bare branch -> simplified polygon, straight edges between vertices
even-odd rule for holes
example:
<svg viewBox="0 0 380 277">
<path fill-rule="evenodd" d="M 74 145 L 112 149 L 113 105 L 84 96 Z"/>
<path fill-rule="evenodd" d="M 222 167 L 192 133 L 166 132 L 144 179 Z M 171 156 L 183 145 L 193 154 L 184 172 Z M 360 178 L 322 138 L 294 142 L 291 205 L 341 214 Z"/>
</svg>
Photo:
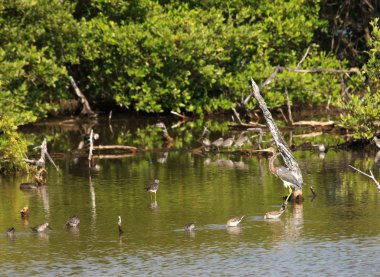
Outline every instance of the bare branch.
<svg viewBox="0 0 380 277">
<path fill-rule="evenodd" d="M 243 124 L 238 113 L 235 108 L 232 108 L 232 112 L 233 111 L 235 116 L 239 123 L 240 124 L 242 125 Z"/>
<path fill-rule="evenodd" d="M 303 57 L 302 58 L 296 66 L 296 68 L 298 68 L 306 58 L 310 50 L 310 46 L 309 46 L 306 51 Z"/>
<path fill-rule="evenodd" d="M 358 169 L 353 166 L 349 165 L 349 167 L 350 167 L 362 174 L 368 177 L 374 181 L 377 186 L 377 187 L 380 191 L 380 184 L 376 179 L 373 174 L 371 170 L 370 171 L 371 175 L 369 175 Z"/>
</svg>

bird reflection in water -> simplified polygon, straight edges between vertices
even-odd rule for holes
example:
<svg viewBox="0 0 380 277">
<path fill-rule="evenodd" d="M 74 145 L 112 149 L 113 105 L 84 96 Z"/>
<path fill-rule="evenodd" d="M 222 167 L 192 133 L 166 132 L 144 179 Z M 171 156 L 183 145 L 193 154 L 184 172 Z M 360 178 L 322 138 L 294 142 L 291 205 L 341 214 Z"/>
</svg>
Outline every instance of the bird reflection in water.
<svg viewBox="0 0 380 277">
<path fill-rule="evenodd" d="M 228 234 L 233 235 L 238 235 L 242 233 L 242 228 L 239 226 L 227 226 L 226 230 Z"/>
<path fill-rule="evenodd" d="M 154 210 L 158 210 L 159 209 L 159 205 L 158 205 L 157 201 L 154 201 L 149 204 L 150 209 Z"/>
</svg>

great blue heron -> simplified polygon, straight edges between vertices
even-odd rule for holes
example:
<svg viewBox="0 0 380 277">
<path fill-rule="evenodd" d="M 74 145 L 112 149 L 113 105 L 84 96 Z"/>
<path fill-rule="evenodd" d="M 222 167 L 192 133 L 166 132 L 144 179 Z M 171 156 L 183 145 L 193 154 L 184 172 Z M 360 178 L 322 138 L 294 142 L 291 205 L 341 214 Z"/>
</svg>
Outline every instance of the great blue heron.
<svg viewBox="0 0 380 277">
<path fill-rule="evenodd" d="M 244 217 L 244 215 L 241 216 L 232 218 L 228 220 L 226 225 L 228 226 L 226 227 L 236 227 L 241 221 Z"/>
<path fill-rule="evenodd" d="M 283 214 L 286 209 L 286 203 L 283 203 L 279 211 L 276 211 L 268 212 L 264 215 L 264 219 L 277 219 Z"/>
<path fill-rule="evenodd" d="M 74 215 L 70 217 L 69 217 L 66 223 L 66 226 L 69 227 L 76 227 L 80 222 L 80 218 L 78 216 Z"/>
<path fill-rule="evenodd" d="M 147 187 L 146 190 L 147 191 L 151 193 L 154 193 L 155 197 L 155 203 L 156 201 L 156 193 L 159 187 L 159 182 L 161 182 L 157 179 L 155 179 L 154 182 Z"/>
<path fill-rule="evenodd" d="M 282 180 L 283 182 L 284 187 L 288 189 L 289 190 L 289 194 L 286 199 L 285 203 L 287 203 L 293 191 L 297 190 L 302 188 L 302 185 L 291 170 L 283 166 L 275 166 L 274 163 L 276 159 L 279 154 L 274 147 L 270 147 L 268 151 L 272 152 L 272 156 L 269 159 L 269 168 L 272 173 L 273 174 Z"/>
</svg>

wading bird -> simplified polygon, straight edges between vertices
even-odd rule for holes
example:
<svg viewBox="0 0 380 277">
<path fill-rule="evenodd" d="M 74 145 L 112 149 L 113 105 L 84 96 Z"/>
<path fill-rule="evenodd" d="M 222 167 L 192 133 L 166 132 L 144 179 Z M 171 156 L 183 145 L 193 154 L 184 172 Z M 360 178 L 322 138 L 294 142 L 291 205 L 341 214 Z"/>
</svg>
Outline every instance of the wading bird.
<svg viewBox="0 0 380 277">
<path fill-rule="evenodd" d="M 153 183 L 149 185 L 146 189 L 147 192 L 154 193 L 155 197 L 154 200 L 155 198 L 155 203 L 156 201 L 156 193 L 159 187 L 159 182 L 161 182 L 157 179 L 155 179 Z"/>
<path fill-rule="evenodd" d="M 191 232 L 195 230 L 195 223 L 188 223 L 187 225 L 186 223 L 185 229 L 187 232 Z"/>
<path fill-rule="evenodd" d="M 279 211 L 276 211 L 268 212 L 264 215 L 264 219 L 277 219 L 283 214 L 286 209 L 286 203 L 287 202 L 283 203 Z"/>
<path fill-rule="evenodd" d="M 165 124 L 161 122 L 160 122 L 156 124 L 156 127 L 158 127 L 162 129 L 163 131 L 162 136 L 163 134 L 163 136 L 169 143 L 174 141 L 174 138 L 169 135 L 167 128 Z"/>
<path fill-rule="evenodd" d="M 14 227 L 10 227 L 9 229 L 8 227 L 6 234 L 7 232 L 7 235 L 11 237 L 12 236 L 15 234 L 15 228 Z"/>
<path fill-rule="evenodd" d="M 313 145 L 313 147 L 317 147 L 319 151 L 319 152 L 326 153 L 328 149 L 327 148 L 324 144 L 317 144 Z"/>
<path fill-rule="evenodd" d="M 69 227 L 76 227 L 80 222 L 80 218 L 78 216 L 74 215 L 70 217 L 69 217 L 66 223 L 66 226 Z"/>
<path fill-rule="evenodd" d="M 245 131 L 244 132 L 243 131 L 235 142 L 234 145 L 236 147 L 242 148 L 241 147 L 250 139 L 245 135 L 246 131 Z"/>
<path fill-rule="evenodd" d="M 119 236 L 124 233 L 123 232 L 121 225 L 121 216 L 118 216 L 118 226 Z"/>
<path fill-rule="evenodd" d="M 47 228 L 52 229 L 49 227 L 49 223 L 45 223 L 38 225 L 34 227 L 31 227 L 32 231 L 35 232 L 42 232 L 46 231 Z"/>
<path fill-rule="evenodd" d="M 202 145 L 206 151 L 208 151 L 210 146 L 211 146 L 211 142 L 207 136 L 210 132 L 206 126 L 204 126 L 204 129 L 201 136 L 201 141 Z"/>
<path fill-rule="evenodd" d="M 224 147 L 228 149 L 231 147 L 234 142 L 234 138 L 235 140 L 234 136 L 230 138 L 228 138 L 225 140 L 224 141 L 221 145 L 221 147 Z"/>
<path fill-rule="evenodd" d="M 289 190 L 289 194 L 286 199 L 285 203 L 287 203 L 293 191 L 297 190 L 302 188 L 302 185 L 298 180 L 292 171 L 287 168 L 283 166 L 275 166 L 274 163 L 276 159 L 279 154 L 274 147 L 270 147 L 269 150 L 272 154 L 272 155 L 269 159 L 269 168 L 272 173 L 273 174 L 282 180 L 283 182 L 284 187 L 288 189 Z"/>
<path fill-rule="evenodd" d="M 244 217 L 244 215 L 243 215 L 239 217 L 235 217 L 228 220 L 226 225 L 228 226 L 226 227 L 236 227 L 241 221 Z"/>
<path fill-rule="evenodd" d="M 216 146 L 219 152 L 219 147 L 223 144 L 224 140 L 223 138 L 218 138 L 218 139 L 212 142 L 212 145 Z"/>
</svg>

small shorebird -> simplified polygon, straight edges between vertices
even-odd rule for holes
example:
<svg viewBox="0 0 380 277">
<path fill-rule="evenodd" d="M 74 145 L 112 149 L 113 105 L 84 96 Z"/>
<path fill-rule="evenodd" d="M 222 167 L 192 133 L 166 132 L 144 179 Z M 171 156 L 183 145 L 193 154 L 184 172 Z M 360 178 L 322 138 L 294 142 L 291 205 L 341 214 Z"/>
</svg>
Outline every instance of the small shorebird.
<svg viewBox="0 0 380 277">
<path fill-rule="evenodd" d="M 146 190 L 147 191 L 151 193 L 154 193 L 155 197 L 154 200 L 155 198 L 155 203 L 156 201 L 156 194 L 159 187 L 159 182 L 161 182 L 157 179 L 155 179 L 154 182 L 147 187 Z"/>
<path fill-rule="evenodd" d="M 221 145 L 221 147 L 224 147 L 229 149 L 232 145 L 234 142 L 235 138 L 234 137 L 230 137 L 232 138 L 229 138 L 225 140 L 224 141 Z"/>
<path fill-rule="evenodd" d="M 318 149 L 320 153 L 321 152 L 326 153 L 328 149 L 327 148 L 324 144 L 316 144 L 312 146 L 319 148 Z"/>
<path fill-rule="evenodd" d="M 264 215 L 264 219 L 277 219 L 283 214 L 286 209 L 286 205 L 287 204 L 283 203 L 279 211 L 274 211 L 268 212 Z"/>
<path fill-rule="evenodd" d="M 80 218 L 78 216 L 74 215 L 70 217 L 69 217 L 66 223 L 66 226 L 69 227 L 76 227 L 80 222 Z"/>
<path fill-rule="evenodd" d="M 195 223 L 189 223 L 185 225 L 185 229 L 187 232 L 191 232 L 195 230 Z"/>
<path fill-rule="evenodd" d="M 29 208 L 26 206 L 22 208 L 20 212 L 21 218 L 25 218 L 29 217 Z"/>
<path fill-rule="evenodd" d="M 33 232 L 42 232 L 46 231 L 47 228 L 52 229 L 49 227 L 49 223 L 45 223 L 41 224 L 31 228 Z"/>
<path fill-rule="evenodd" d="M 121 216 L 118 216 L 118 226 L 119 236 L 123 234 L 123 231 L 121 225 Z"/>
<path fill-rule="evenodd" d="M 206 150 L 207 152 L 208 150 L 211 145 L 211 141 L 207 138 L 203 138 L 202 143 L 203 146 Z"/>
<path fill-rule="evenodd" d="M 173 142 L 174 140 L 174 138 L 170 136 L 167 129 L 165 124 L 161 122 L 159 123 L 157 123 L 156 126 L 157 127 L 161 128 L 163 131 L 162 136 L 163 134 L 163 136 L 167 141 L 168 142 Z"/>
<path fill-rule="evenodd" d="M 232 218 L 227 221 L 227 227 L 236 227 L 241 221 L 244 217 L 244 215 L 243 215 L 239 217 L 236 217 Z"/>
<path fill-rule="evenodd" d="M 238 139 L 235 141 L 234 146 L 237 147 L 241 148 L 249 139 L 245 134 L 247 132 L 242 132 Z"/>
<path fill-rule="evenodd" d="M 217 148 L 219 152 L 219 147 L 223 144 L 224 140 L 223 138 L 220 138 L 216 140 L 211 143 L 213 145 L 217 147 Z"/>
<path fill-rule="evenodd" d="M 13 227 L 9 227 L 11 228 L 8 228 L 6 233 L 7 233 L 8 236 L 13 236 L 15 233 L 15 228 Z"/>
</svg>

